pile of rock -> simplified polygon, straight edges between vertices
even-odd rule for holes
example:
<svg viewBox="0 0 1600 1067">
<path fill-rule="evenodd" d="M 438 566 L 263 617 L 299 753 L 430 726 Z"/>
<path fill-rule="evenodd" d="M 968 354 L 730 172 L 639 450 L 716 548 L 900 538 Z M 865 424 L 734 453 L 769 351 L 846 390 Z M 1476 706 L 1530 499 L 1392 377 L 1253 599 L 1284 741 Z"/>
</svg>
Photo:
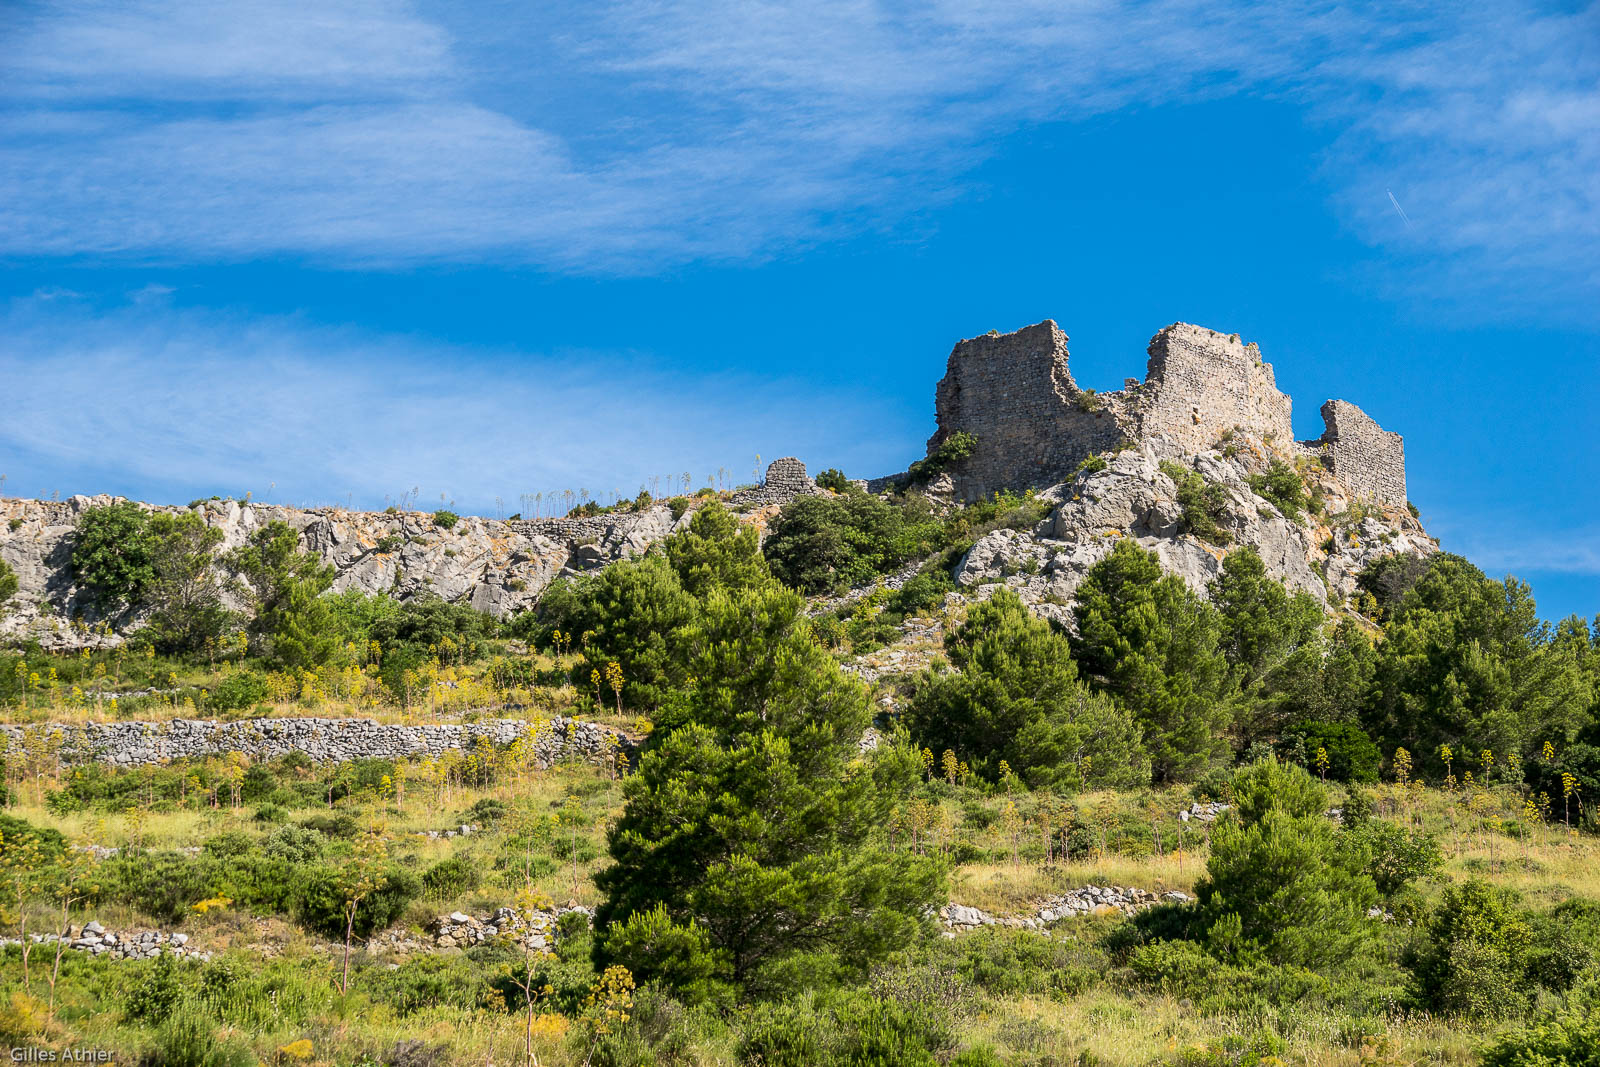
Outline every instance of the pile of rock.
<svg viewBox="0 0 1600 1067">
<path fill-rule="evenodd" d="M 368 952 L 404 954 L 469 948 L 503 936 L 536 951 L 547 952 L 553 948 L 556 938 L 556 925 L 561 916 L 573 912 L 580 913 L 592 922 L 592 910 L 584 906 L 562 906 L 547 910 L 536 910 L 527 921 L 513 908 L 501 907 L 481 917 L 475 917 L 459 911 L 435 918 L 428 923 L 422 936 L 397 930 L 373 936 L 367 944 Z"/>
<path fill-rule="evenodd" d="M 452 839 L 459 836 L 469 836 L 480 831 L 482 827 L 477 824 L 463 824 L 453 829 L 420 831 L 414 832 L 414 836 L 423 837 L 431 840 L 444 839 Z"/>
<path fill-rule="evenodd" d="M 79 845 L 75 844 L 69 847 L 74 851 L 88 853 L 95 861 L 103 861 L 117 857 L 124 850 L 120 847 L 91 844 Z M 189 846 L 168 850 L 190 857 L 198 856 L 202 850 L 200 846 Z"/>
<path fill-rule="evenodd" d="M 1214 801 L 1203 804 L 1198 802 L 1192 803 L 1190 807 L 1179 811 L 1178 816 L 1182 822 L 1198 821 L 1204 823 L 1213 822 L 1224 812 L 1230 809 L 1231 805 L 1219 802 Z"/>
<path fill-rule="evenodd" d="M 165 952 L 175 956 L 209 960 L 212 953 L 199 951 L 188 947 L 188 934 L 148 930 L 119 934 L 107 930 L 99 921 L 90 921 L 82 926 L 75 935 L 69 925 L 64 940 L 67 948 L 113 959 L 152 959 Z M 59 933 L 29 934 L 30 941 L 37 945 L 52 947 L 64 938 Z M 15 939 L 0 941 L 3 946 L 21 944 Z"/>
<path fill-rule="evenodd" d="M 951 932 L 962 932 L 982 926 L 997 926 L 1020 929 L 1041 930 L 1060 920 L 1079 916 L 1117 914 L 1130 915 L 1164 902 L 1186 902 L 1192 898 L 1178 890 L 1158 893 L 1131 887 L 1089 885 L 1063 894 L 1047 898 L 1030 914 L 1019 916 L 994 916 L 975 908 L 951 903 L 938 912 L 942 924 Z"/>
</svg>

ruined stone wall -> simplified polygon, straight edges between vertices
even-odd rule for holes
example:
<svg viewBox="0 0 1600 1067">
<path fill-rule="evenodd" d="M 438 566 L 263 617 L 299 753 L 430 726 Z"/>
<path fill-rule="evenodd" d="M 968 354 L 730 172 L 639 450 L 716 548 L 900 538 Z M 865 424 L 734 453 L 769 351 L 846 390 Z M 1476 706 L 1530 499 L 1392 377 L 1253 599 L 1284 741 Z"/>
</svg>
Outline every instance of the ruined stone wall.
<svg viewBox="0 0 1600 1067">
<path fill-rule="evenodd" d="M 1044 485 L 1063 479 L 1088 455 L 1115 446 L 1123 435 L 1114 412 L 1102 402 L 1094 409 L 1068 371 L 1067 337 L 1051 320 L 1007 334 L 982 336 L 959 342 L 950 353 L 946 373 L 936 389 L 937 431 L 927 444 L 930 453 L 959 430 L 977 436 L 977 451 L 956 470 L 956 493 L 965 500 L 981 499 L 997 489 Z"/>
<path fill-rule="evenodd" d="M 1288 447 L 1293 441 L 1290 398 L 1277 389 L 1271 365 L 1263 362 L 1256 344 L 1243 345 L 1238 335 L 1225 335 L 1202 327 L 1178 323 L 1161 330 L 1150 342 L 1147 380 L 1137 389 L 1136 433 L 1140 438 L 1166 433 L 1194 453 L 1213 448 L 1224 433 L 1234 429 Z"/>
<path fill-rule="evenodd" d="M 462 724 L 394 725 L 367 719 L 263 718 L 225 722 L 210 720 L 132 721 L 45 726 L 45 733 L 60 730 L 62 758 L 69 763 L 109 762 L 121 766 L 151 765 L 182 758 L 205 758 L 237 751 L 253 759 L 270 759 L 298 751 L 316 762 L 340 762 L 364 758 L 418 758 L 471 747 L 480 737 L 502 746 L 527 735 L 533 724 L 524 720 L 498 719 Z M 563 759 L 587 759 L 618 748 L 627 750 L 630 744 L 614 729 L 595 723 L 559 717 L 543 722 L 532 743 L 533 762 L 547 766 Z M 26 742 L 23 728 L 0 723 L 0 748 L 18 752 Z"/>
<path fill-rule="evenodd" d="M 1400 434 L 1384 430 L 1358 407 L 1343 400 L 1328 400 L 1321 409 L 1326 429 L 1319 442 L 1323 459 L 1330 472 L 1356 494 L 1389 506 L 1405 506 L 1407 494 L 1403 439 Z"/>
<path fill-rule="evenodd" d="M 1254 343 L 1198 326 L 1178 322 L 1158 332 L 1149 344 L 1146 380 L 1127 379 L 1124 390 L 1091 395 L 1078 388 L 1068 369 L 1067 337 L 1051 320 L 1007 334 L 975 338 L 957 343 L 936 393 L 937 432 L 928 443 L 929 454 L 958 430 L 978 437 L 976 454 L 951 470 L 954 497 L 970 501 L 999 490 L 1049 486 L 1067 478 L 1085 457 L 1129 443 L 1165 436 L 1188 455 L 1216 449 L 1225 435 L 1240 434 L 1267 445 L 1267 454 L 1297 453 L 1291 418 L 1291 399 L 1277 388 L 1274 372 Z M 1309 446 L 1327 459 L 1330 472 L 1352 490 L 1386 504 L 1405 503 L 1404 454 L 1399 435 L 1384 431 L 1352 405 L 1336 400 L 1323 408 L 1329 432 Z M 868 482 L 873 492 L 888 488 L 899 476 Z"/>
</svg>

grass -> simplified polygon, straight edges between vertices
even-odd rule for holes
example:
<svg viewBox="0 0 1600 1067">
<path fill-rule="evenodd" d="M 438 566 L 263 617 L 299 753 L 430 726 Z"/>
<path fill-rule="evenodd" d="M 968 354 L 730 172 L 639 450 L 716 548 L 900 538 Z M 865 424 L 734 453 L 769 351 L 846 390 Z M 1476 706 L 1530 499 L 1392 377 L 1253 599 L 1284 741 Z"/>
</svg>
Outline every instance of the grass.
<svg viewBox="0 0 1600 1067">
<path fill-rule="evenodd" d="M 1087 989 L 1072 996 L 985 995 L 959 1029 L 964 1044 L 986 1043 L 1016 1062 L 1145 1067 L 1269 1028 L 1283 1038 L 1283 1062 L 1308 1067 L 1467 1067 L 1492 1031 L 1485 1027 L 1404 1014 L 1358 1020 L 1329 1008 L 1280 1007 L 1268 1017 L 1203 1012 L 1186 1001 L 1141 991 L 1104 967 Z M 1050 801 L 934 782 L 923 785 L 945 821 L 939 847 L 953 858 L 950 899 L 1000 915 L 1028 913 L 1045 897 L 1090 883 L 1192 892 L 1206 864 L 1204 827 L 1187 824 L 1182 855 L 1177 854 L 1176 812 L 1192 798 L 1187 789 L 1085 795 Z M 182 920 L 194 946 L 238 961 L 254 979 L 278 989 L 278 1002 L 305 1006 L 273 1016 L 265 1000 L 250 1011 L 268 1014 L 249 1025 L 221 1016 L 225 1027 L 266 1063 L 283 1061 L 276 1049 L 301 1038 L 313 1042 L 311 1064 L 332 1067 L 377 1063 L 402 1039 L 449 1046 L 448 1063 L 519 1062 L 523 1023 L 518 1015 L 480 1008 L 430 1008 L 404 1016 L 363 982 L 344 997 L 337 993 L 335 945 L 281 917 L 225 908 Z M 419 873 L 450 857 L 465 858 L 485 874 L 479 887 L 413 901 L 398 926 L 418 932 L 431 917 L 458 910 L 480 915 L 512 901 L 513 888 L 497 878 L 493 860 L 507 848 L 510 827 L 499 823 L 467 837 L 430 839 L 418 833 L 457 826 L 475 802 L 491 797 L 527 814 L 575 816 L 560 833 L 577 836 L 581 857 L 575 869 L 544 846 L 531 888 L 556 903 L 599 903 L 593 876 L 606 864 L 605 837 L 622 808 L 621 785 L 596 767 L 570 763 L 485 788 L 458 785 L 442 793 L 416 784 L 402 807 L 362 794 L 339 799 L 332 809 L 385 820 L 395 860 Z M 1380 786 L 1378 816 L 1421 826 L 1438 836 L 1445 858 L 1443 871 L 1420 889 L 1435 896 L 1446 881 L 1478 876 L 1519 891 L 1533 908 L 1546 909 L 1573 895 L 1600 897 L 1600 869 L 1594 837 L 1571 837 L 1559 824 L 1537 828 L 1526 843 L 1479 819 L 1467 820 L 1461 797 L 1432 788 L 1405 795 Z M 28 789 L 10 813 L 81 840 L 125 847 L 140 839 L 151 848 L 194 848 L 224 830 L 266 833 L 253 809 L 52 812 Z M 58 1042 L 114 1048 L 131 1056 L 154 1040 L 154 1030 L 99 1007 L 146 973 L 144 964 L 87 959 L 71 952 L 61 993 Z M 1025 816 L 1069 806 L 1084 828 L 1071 862 L 1045 862 L 1039 835 L 1004 821 L 1008 802 Z M 539 1023 L 535 1048 L 542 1064 L 581 1064 L 565 1018 L 552 1016 Z M 729 1030 L 723 1025 L 698 1031 L 684 1063 L 736 1063 Z M 95 917 L 114 931 L 160 926 L 126 905 L 106 904 L 74 915 L 75 924 Z M 1099 938 L 1115 921 L 1083 919 L 1058 923 L 1053 936 Z M 378 976 L 400 957 L 357 952 L 357 975 Z M 0 1030 L 6 1026 L 6 999 L 19 984 L 13 968 L 0 968 Z M 1505 785 L 1495 787 L 1502 811 L 1515 809 L 1521 796 Z M 329 811 L 327 804 L 313 804 L 289 812 L 293 822 Z M 39 908 L 30 919 L 35 931 L 60 917 Z M 1332 804 L 1346 803 L 1342 789 L 1331 787 Z"/>
</svg>

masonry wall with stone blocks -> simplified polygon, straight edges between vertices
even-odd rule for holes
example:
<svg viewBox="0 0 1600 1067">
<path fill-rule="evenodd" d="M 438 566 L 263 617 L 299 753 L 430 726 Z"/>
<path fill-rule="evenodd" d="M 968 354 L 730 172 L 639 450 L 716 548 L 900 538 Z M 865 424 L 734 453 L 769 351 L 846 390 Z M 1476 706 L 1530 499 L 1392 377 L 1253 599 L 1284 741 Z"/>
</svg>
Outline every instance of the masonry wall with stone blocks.
<svg viewBox="0 0 1600 1067">
<path fill-rule="evenodd" d="M 1357 494 L 1389 506 L 1403 506 L 1408 501 L 1403 440 L 1400 434 L 1385 430 L 1356 406 L 1341 400 L 1330 400 L 1320 408 L 1326 429 L 1320 441 L 1324 461 L 1333 475 Z"/>
<path fill-rule="evenodd" d="M 1067 337 L 1054 322 L 1049 320 L 1008 334 L 982 336 L 958 342 L 949 356 L 946 374 L 936 388 L 937 431 L 927 444 L 930 454 L 958 431 L 977 436 L 976 452 L 960 465 L 956 489 L 964 499 L 979 499 L 998 489 L 1048 484 L 1066 477 L 1087 456 L 1115 445 L 1123 437 L 1116 415 L 1101 399 L 1086 397 L 1068 371 Z"/>
<path fill-rule="evenodd" d="M 184 758 L 203 758 L 237 751 L 253 759 L 270 759 L 299 751 L 315 762 L 340 762 L 364 758 L 419 758 L 469 748 L 481 737 L 501 746 L 527 735 L 533 724 L 525 720 L 496 719 L 464 724 L 396 725 L 365 719 L 304 718 L 259 718 L 226 722 L 210 720 L 132 721 L 102 723 L 45 725 L 43 736 L 60 731 L 62 759 L 75 763 L 105 762 L 121 766 L 151 765 Z M 617 730 L 590 722 L 558 717 L 543 722 L 531 745 L 534 762 L 544 767 L 565 759 L 585 759 L 632 747 Z M 27 743 L 28 733 L 20 726 L 0 724 L 0 744 L 14 752 Z"/>
<path fill-rule="evenodd" d="M 1077 386 L 1068 368 L 1067 336 L 1050 320 L 1010 333 L 969 339 L 956 344 L 935 394 L 938 431 L 928 442 L 929 454 L 959 430 L 974 434 L 979 439 L 974 455 L 952 469 L 955 496 L 971 501 L 998 490 L 1048 486 L 1066 479 L 1084 458 L 1129 443 L 1164 436 L 1192 455 L 1215 449 L 1226 435 L 1240 433 L 1284 454 L 1296 453 L 1291 398 L 1277 389 L 1274 372 L 1256 347 L 1237 336 L 1181 322 L 1165 327 L 1150 340 L 1146 380 L 1125 379 L 1125 389 L 1091 396 Z M 1331 472 L 1355 492 L 1392 506 L 1405 503 L 1404 455 L 1400 435 L 1384 431 L 1351 404 L 1333 400 L 1322 409 L 1329 430 L 1314 447 L 1328 462 Z"/>
<path fill-rule="evenodd" d="M 1276 388 L 1273 368 L 1262 360 L 1256 344 L 1243 344 L 1238 335 L 1226 335 L 1202 327 L 1178 323 L 1159 331 L 1148 347 L 1149 362 L 1146 380 L 1137 390 L 1135 435 L 1142 438 L 1164 433 L 1195 453 L 1214 447 L 1225 432 L 1236 430 L 1286 446 L 1294 441 L 1290 398 Z"/>
</svg>

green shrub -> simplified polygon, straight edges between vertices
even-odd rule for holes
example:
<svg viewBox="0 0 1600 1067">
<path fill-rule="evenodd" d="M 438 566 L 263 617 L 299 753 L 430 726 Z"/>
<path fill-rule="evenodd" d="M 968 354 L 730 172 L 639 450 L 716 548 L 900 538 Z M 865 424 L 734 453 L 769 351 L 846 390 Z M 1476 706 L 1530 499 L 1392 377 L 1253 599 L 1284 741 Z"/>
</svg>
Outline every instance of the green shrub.
<svg viewBox="0 0 1600 1067">
<path fill-rule="evenodd" d="M 604 937 L 601 953 L 603 962 L 624 964 L 638 982 L 658 981 L 688 1004 L 699 1004 L 720 995 L 726 970 L 725 960 L 713 950 L 705 931 L 692 921 L 686 926 L 674 922 L 663 906 L 658 904 L 652 910 L 632 913 L 625 921 L 612 924 Z"/>
<path fill-rule="evenodd" d="M 174 955 L 164 952 L 153 960 L 133 962 L 129 965 L 128 983 L 123 998 L 123 1013 L 132 1021 L 158 1025 L 166 1021 L 193 990 L 192 969 Z"/>
<path fill-rule="evenodd" d="M 925 499 L 917 496 L 897 505 L 860 492 L 837 496 L 802 496 L 784 507 L 772 523 L 762 550 L 773 574 L 790 587 L 809 594 L 839 591 L 868 582 L 878 575 L 888 573 L 912 558 L 933 552 L 942 528 Z"/>
<path fill-rule="evenodd" d="M 1349 847 L 1365 858 L 1365 868 L 1372 877 L 1379 891 L 1388 897 L 1392 897 L 1411 884 L 1432 874 L 1442 867 L 1443 860 L 1438 844 L 1432 836 L 1421 830 L 1404 828 L 1393 823 L 1379 820 L 1369 820 L 1347 827 L 1342 836 Z"/>
<path fill-rule="evenodd" d="M 402 1016 L 437 1008 L 471 1012 L 484 1006 L 489 986 L 480 966 L 463 955 L 423 954 L 406 958 L 392 971 L 385 968 L 371 968 L 361 972 L 359 987 Z"/>
<path fill-rule="evenodd" d="M 913 485 L 926 483 L 972 455 L 976 449 L 979 439 L 968 431 L 958 431 L 951 434 L 924 458 L 911 464 L 907 472 L 909 482 Z"/>
<path fill-rule="evenodd" d="M 332 866 L 317 866 L 301 869 L 297 882 L 297 918 L 305 927 L 330 938 L 343 939 L 346 927 L 344 873 L 340 868 Z M 383 885 L 360 902 L 355 918 L 353 935 L 364 938 L 395 923 L 421 891 L 421 884 L 415 875 L 398 866 L 389 866 L 383 872 Z"/>
<path fill-rule="evenodd" d="M 947 571 L 937 567 L 917 573 L 899 589 L 890 594 L 886 606 L 887 610 L 902 616 L 935 610 L 942 605 L 946 594 L 954 590 L 954 586 Z"/>
<path fill-rule="evenodd" d="M 1492 1018 L 1519 1013 L 1526 1008 L 1531 992 L 1524 978 L 1531 932 L 1517 896 L 1509 890 L 1495 888 L 1479 879 L 1449 886 L 1428 922 L 1424 942 L 1411 961 L 1418 1000 L 1433 1010 L 1449 1014 Z"/>
<path fill-rule="evenodd" d="M 191 1003 L 179 1007 L 159 1029 L 153 1046 L 140 1062 L 151 1067 L 249 1067 L 257 1061 L 247 1047 L 231 1039 L 226 1042 L 219 1041 L 213 1026 L 199 1007 Z"/>
<path fill-rule="evenodd" d="M 276 827 L 261 841 L 261 851 L 263 855 L 295 864 L 309 863 L 321 858 L 326 848 L 326 837 L 311 827 L 286 824 Z"/>
<path fill-rule="evenodd" d="M 1316 754 L 1319 748 L 1325 751 L 1328 763 L 1326 770 L 1327 777 L 1335 781 L 1362 783 L 1378 782 L 1382 759 L 1378 747 L 1362 729 L 1354 723 L 1336 722 L 1331 723 L 1304 722 L 1288 727 L 1276 748 L 1282 757 L 1310 769 L 1316 768 Z"/>
<path fill-rule="evenodd" d="M 4 861 L 11 850 L 26 843 L 37 848 L 43 858 L 50 859 L 62 855 L 66 848 L 66 838 L 54 828 L 36 826 L 20 818 L 0 813 L 0 862 Z"/>
<path fill-rule="evenodd" d="M 1231 534 L 1221 525 L 1229 519 L 1227 490 L 1221 484 L 1209 482 L 1200 474 L 1171 461 L 1164 460 L 1159 464 L 1161 472 L 1172 480 L 1176 489 L 1176 500 L 1180 508 L 1183 530 L 1204 541 L 1221 546 L 1231 543 Z"/>
<path fill-rule="evenodd" d="M 936 959 L 943 965 L 953 954 L 955 973 L 962 982 L 999 996 L 1045 996 L 1061 1000 L 1076 996 L 1095 983 L 1107 965 L 1103 952 L 1085 943 L 1041 937 L 1035 932 L 985 926 L 961 937 Z"/>
<path fill-rule="evenodd" d="M 819 473 L 815 478 L 815 482 L 819 487 L 841 493 L 848 491 L 852 486 L 850 481 L 843 472 L 835 468 L 828 468 Z"/>
<path fill-rule="evenodd" d="M 674 521 L 678 520 L 688 511 L 691 504 L 690 498 L 682 495 L 671 497 L 667 502 Z"/>
<path fill-rule="evenodd" d="M 154 579 L 151 538 L 149 532 L 150 514 L 136 503 L 124 500 L 86 509 L 78 518 L 70 555 L 70 565 L 76 581 L 90 590 L 94 598 L 102 608 L 112 610 L 140 603 L 147 588 Z"/>
<path fill-rule="evenodd" d="M 1075 469 L 1074 475 L 1092 475 L 1105 470 L 1108 466 L 1108 462 L 1101 454 L 1093 454 L 1082 460 Z"/>
<path fill-rule="evenodd" d="M 422 885 L 427 894 L 434 899 L 449 899 L 477 887 L 480 883 L 481 873 L 478 865 L 462 857 L 449 857 L 433 865 L 422 875 Z"/>
<path fill-rule="evenodd" d="M 1309 503 L 1302 478 L 1294 467 L 1279 459 L 1274 459 L 1265 473 L 1248 476 L 1248 482 L 1253 492 L 1271 502 L 1284 515 L 1293 520 L 1299 520 Z"/>
<path fill-rule="evenodd" d="M 446 529 L 450 529 L 455 526 L 459 520 L 459 516 L 455 513 L 448 510 L 441 509 L 433 514 L 433 521 L 436 526 Z"/>
<path fill-rule="evenodd" d="M 1503 1035 L 1483 1051 L 1481 1067 L 1595 1067 L 1600 1064 L 1600 979 L 1592 978 L 1558 1004 L 1542 1011 L 1523 1027 Z"/>
<path fill-rule="evenodd" d="M 1325 814 L 1325 796 L 1320 786 L 1300 767 L 1267 761 L 1243 771 L 1234 778 L 1235 809 L 1216 822 L 1206 876 L 1195 886 L 1209 951 L 1223 959 L 1260 958 L 1271 963 L 1316 969 L 1362 957 L 1376 947 L 1375 928 L 1364 912 L 1379 898 L 1371 877 L 1349 860 Z"/>
<path fill-rule="evenodd" d="M 220 859 L 225 859 L 246 854 L 256 847 L 257 841 L 254 836 L 243 831 L 227 830 L 212 836 L 204 842 L 203 849 L 206 855 Z"/>
<path fill-rule="evenodd" d="M 1215 983 L 1215 977 L 1221 965 L 1197 943 L 1186 941 L 1155 941 L 1135 948 L 1129 955 L 1128 966 L 1138 984 L 1169 996 L 1194 998 L 1209 992 Z"/>
<path fill-rule="evenodd" d="M 475 802 L 466 812 L 466 818 L 468 822 L 483 825 L 491 825 L 504 819 L 508 812 L 508 808 L 504 801 L 491 797 L 484 797 Z"/>
</svg>

